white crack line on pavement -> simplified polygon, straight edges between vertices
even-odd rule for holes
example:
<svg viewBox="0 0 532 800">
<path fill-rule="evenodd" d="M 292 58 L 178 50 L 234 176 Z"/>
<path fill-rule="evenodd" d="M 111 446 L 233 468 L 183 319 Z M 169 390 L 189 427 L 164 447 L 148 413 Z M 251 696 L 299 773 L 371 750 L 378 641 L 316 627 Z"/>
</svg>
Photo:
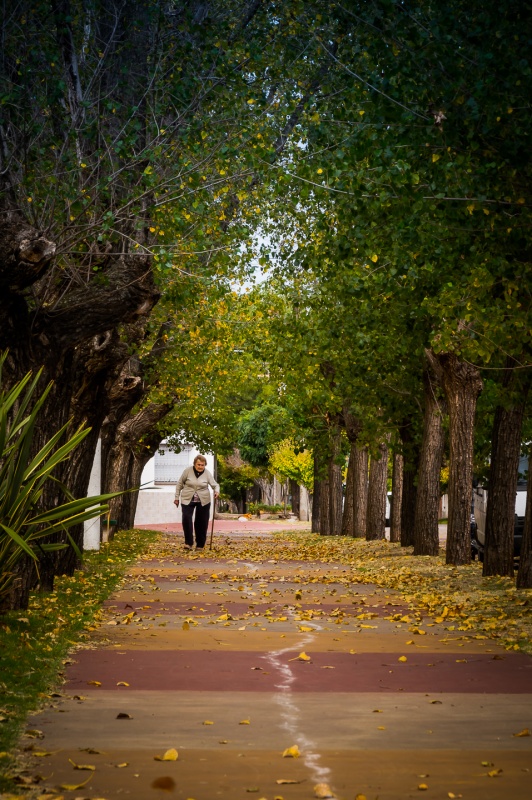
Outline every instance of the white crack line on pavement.
<svg viewBox="0 0 532 800">
<path fill-rule="evenodd" d="M 300 710 L 294 699 L 292 685 L 296 679 L 290 664 L 286 664 L 281 661 L 281 657 L 287 653 L 293 652 L 294 647 L 273 651 L 262 656 L 270 665 L 281 674 L 281 682 L 274 685 L 278 691 L 274 694 L 274 699 L 281 709 L 282 726 L 291 736 L 300 749 L 304 763 L 311 774 L 312 780 L 318 783 L 330 783 L 331 770 L 319 764 L 321 756 L 316 750 L 316 744 L 306 734 L 301 731 Z M 297 646 L 303 650 L 315 640 L 315 633 L 304 636 Z M 313 627 L 316 632 L 323 630 L 321 626 L 314 623 Z"/>
</svg>

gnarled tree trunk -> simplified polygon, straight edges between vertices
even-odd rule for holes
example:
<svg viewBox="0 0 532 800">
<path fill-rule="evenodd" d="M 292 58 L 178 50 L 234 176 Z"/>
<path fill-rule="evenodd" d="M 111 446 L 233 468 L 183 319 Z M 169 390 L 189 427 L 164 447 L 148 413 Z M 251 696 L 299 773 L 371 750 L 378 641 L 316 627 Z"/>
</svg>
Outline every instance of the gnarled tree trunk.
<svg viewBox="0 0 532 800">
<path fill-rule="evenodd" d="M 517 395 L 509 399 L 508 404 L 496 406 L 493 428 L 485 534 L 485 547 L 483 569 L 483 576 L 498 575 L 514 576 L 514 549 L 515 503 L 517 487 L 519 459 L 521 452 L 521 435 L 527 395 L 529 390 L 529 380 L 518 381 L 511 367 L 515 362 L 509 358 L 503 382 L 506 388 L 517 390 Z"/>
<path fill-rule="evenodd" d="M 436 372 L 445 392 L 449 416 L 450 459 L 449 464 L 449 511 L 446 556 L 446 563 L 458 565 L 471 563 L 471 519 L 474 431 L 474 424 L 477 399 L 483 385 L 478 368 L 473 365 L 460 360 L 454 353 L 436 353 L 427 353 L 430 362 Z"/>
<path fill-rule="evenodd" d="M 414 555 L 437 555 L 439 551 L 439 531 L 438 527 L 440 491 L 440 476 L 445 440 L 443 424 L 443 400 L 438 397 L 438 386 L 434 375 L 427 369 L 424 375 L 424 423 L 418 477 L 414 529 Z"/>
<path fill-rule="evenodd" d="M 393 458 L 392 481 L 392 494 L 390 506 L 390 541 L 396 543 L 400 542 L 401 532 L 401 507 L 403 484 L 403 458 L 402 453 L 395 452 Z"/>
<path fill-rule="evenodd" d="M 382 443 L 379 448 L 381 455 L 377 458 L 372 457 L 370 462 L 368 500 L 367 509 L 367 521 L 366 540 L 372 540 L 385 539 L 386 496 L 387 492 L 388 454 L 388 448 L 386 443 Z"/>
<path fill-rule="evenodd" d="M 315 447 L 313 455 L 314 471 L 313 491 L 312 500 L 311 531 L 315 533 L 320 533 L 321 513 L 321 509 L 323 493 L 323 485 L 322 462 L 321 455 L 318 447 Z"/>
<path fill-rule="evenodd" d="M 355 458 L 355 478 L 353 511 L 354 521 L 354 538 L 364 538 L 366 534 L 367 522 L 368 498 L 368 451 L 367 447 L 361 448 L 357 446 L 354 454 Z"/>
<path fill-rule="evenodd" d="M 356 442 L 351 442 L 350 452 L 347 470 L 346 485 L 346 489 L 342 519 L 342 523 L 341 534 L 347 536 L 354 536 L 354 506 L 355 502 L 356 468 L 355 458 Z"/>
</svg>

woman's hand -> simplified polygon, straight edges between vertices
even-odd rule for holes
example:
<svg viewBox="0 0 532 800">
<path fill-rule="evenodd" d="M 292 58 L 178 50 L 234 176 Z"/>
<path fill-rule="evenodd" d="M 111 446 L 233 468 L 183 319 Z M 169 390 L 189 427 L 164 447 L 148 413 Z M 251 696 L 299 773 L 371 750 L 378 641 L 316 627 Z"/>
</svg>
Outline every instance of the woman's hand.
<svg viewBox="0 0 532 800">
<path fill-rule="evenodd" d="M 219 493 L 218 492 L 214 492 L 214 499 L 217 499 L 219 497 Z"/>
<path fill-rule="evenodd" d="M 176 500 L 175 498 L 174 503 L 177 506 L 175 507 L 179 507 L 180 502 L 177 498 Z"/>
</svg>

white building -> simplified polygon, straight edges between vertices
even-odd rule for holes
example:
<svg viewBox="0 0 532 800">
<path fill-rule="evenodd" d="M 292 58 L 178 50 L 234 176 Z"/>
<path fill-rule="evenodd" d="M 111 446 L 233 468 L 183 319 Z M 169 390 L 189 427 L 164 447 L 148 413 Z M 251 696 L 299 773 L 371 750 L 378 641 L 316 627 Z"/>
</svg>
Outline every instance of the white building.
<svg viewBox="0 0 532 800">
<path fill-rule="evenodd" d="M 135 518 L 135 526 L 142 525 L 154 525 L 181 522 L 181 508 L 174 505 L 175 486 L 184 469 L 192 465 L 195 457 L 200 453 L 193 445 L 185 445 L 180 453 L 173 452 L 164 440 L 155 455 L 145 466 L 141 479 L 141 489 L 139 494 Z M 214 456 L 210 454 L 204 454 L 207 459 L 207 468 L 212 474 L 214 469 Z M 211 516 L 213 510 L 211 504 Z"/>
</svg>

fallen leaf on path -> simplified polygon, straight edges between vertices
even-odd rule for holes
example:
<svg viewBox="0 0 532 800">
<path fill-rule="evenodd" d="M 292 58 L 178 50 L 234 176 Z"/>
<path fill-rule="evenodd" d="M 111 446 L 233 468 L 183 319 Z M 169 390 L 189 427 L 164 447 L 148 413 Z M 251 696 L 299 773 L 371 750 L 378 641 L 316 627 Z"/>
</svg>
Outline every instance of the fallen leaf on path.
<svg viewBox="0 0 532 800">
<path fill-rule="evenodd" d="M 495 769 L 490 771 L 487 773 L 488 777 L 498 777 L 503 771 L 500 767 L 499 769 Z"/>
<path fill-rule="evenodd" d="M 250 720 L 248 719 L 244 719 L 239 722 L 239 725 L 250 725 Z"/>
<path fill-rule="evenodd" d="M 87 770 L 92 771 L 96 770 L 96 767 L 92 765 L 86 765 L 76 764 L 73 760 L 69 758 L 68 760 L 72 765 L 74 769 L 81 770 Z"/>
<path fill-rule="evenodd" d="M 154 757 L 154 760 L 159 761 L 178 761 L 178 752 L 174 747 L 168 750 L 161 756 L 158 755 Z"/>
<path fill-rule="evenodd" d="M 315 629 L 314 628 L 307 626 L 302 625 L 298 626 L 300 631 L 303 632 L 311 632 Z"/>
<path fill-rule="evenodd" d="M 172 777 L 167 776 L 163 776 L 156 779 L 151 783 L 151 787 L 156 789 L 160 789 L 169 792 L 175 790 L 175 782 Z"/>
<path fill-rule="evenodd" d="M 292 659 L 289 659 L 289 661 L 295 661 L 297 660 L 307 662 L 311 661 L 311 659 L 305 652 L 301 652 L 298 656 Z"/>
<path fill-rule="evenodd" d="M 125 712 L 119 712 L 117 715 L 116 719 L 133 719 L 133 717 L 127 713 Z"/>
<path fill-rule="evenodd" d="M 324 783 L 320 783 L 314 786 L 314 794 L 316 798 L 319 798 L 319 800 L 325 800 L 328 798 L 334 798 L 335 797 L 332 791 L 328 785 Z"/>
<path fill-rule="evenodd" d="M 362 794 L 358 794 L 355 796 L 355 800 L 367 800 L 366 796 Z"/>
<path fill-rule="evenodd" d="M 79 784 L 61 784 L 60 789 L 67 791 L 76 791 L 85 786 L 90 780 L 93 776 L 92 772 L 87 779 L 83 782 Z"/>
<path fill-rule="evenodd" d="M 214 725 L 214 722 L 209 720 L 206 720 L 201 724 L 206 725 Z"/>
<path fill-rule="evenodd" d="M 103 684 L 99 681 L 93 680 L 89 680 L 91 681 L 87 681 L 87 685 L 100 686 Z"/>
<path fill-rule="evenodd" d="M 422 791 L 427 790 L 428 790 L 428 785 L 423 783 L 420 783 L 417 788 Z"/>
<path fill-rule="evenodd" d="M 296 758 L 300 756 L 300 752 L 298 747 L 299 746 L 295 745 L 288 748 L 283 751 L 282 756 L 284 758 Z"/>
<path fill-rule="evenodd" d="M 452 792 L 449 792 L 447 796 L 451 799 L 449 800 L 454 800 L 457 798 L 461 798 L 464 796 L 461 794 L 456 794 Z"/>
<path fill-rule="evenodd" d="M 407 657 L 406 656 L 402 656 L 398 658 L 399 663 L 400 662 L 405 662 L 407 661 Z"/>
<path fill-rule="evenodd" d="M 513 734 L 513 737 L 526 737 L 531 736 L 531 731 L 527 728 L 526 728 L 521 731 L 517 733 Z"/>
<path fill-rule="evenodd" d="M 289 779 L 277 779 L 275 784 L 281 785 L 298 784 L 302 782 L 301 780 Z"/>
<path fill-rule="evenodd" d="M 189 623 L 185 621 L 182 625 L 182 629 L 185 630 L 185 631 L 190 629 L 190 627 Z"/>
<path fill-rule="evenodd" d="M 130 686 L 130 684 L 124 681 L 120 681 L 115 685 L 119 686 L 123 686 L 128 687 Z"/>
</svg>

